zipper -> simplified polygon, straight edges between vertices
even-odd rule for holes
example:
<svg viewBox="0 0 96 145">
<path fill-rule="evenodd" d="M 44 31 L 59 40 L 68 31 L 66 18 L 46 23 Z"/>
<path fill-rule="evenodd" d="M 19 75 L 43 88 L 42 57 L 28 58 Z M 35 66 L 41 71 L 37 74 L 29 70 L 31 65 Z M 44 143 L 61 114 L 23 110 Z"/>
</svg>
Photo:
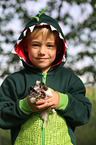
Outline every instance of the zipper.
<svg viewBox="0 0 96 145">
<path fill-rule="evenodd" d="M 45 129 L 42 128 L 42 145 L 44 145 L 45 132 Z M 42 76 L 42 82 L 46 84 L 46 81 L 47 73 L 42 73 L 43 78 Z M 42 119 L 43 123 L 45 122 L 43 121 Z M 43 124 L 42 125 L 43 127 Z"/>
<path fill-rule="evenodd" d="M 42 75 L 43 75 L 42 79 L 43 83 L 47 84 L 46 83 L 46 81 L 47 73 L 43 73 Z"/>
</svg>

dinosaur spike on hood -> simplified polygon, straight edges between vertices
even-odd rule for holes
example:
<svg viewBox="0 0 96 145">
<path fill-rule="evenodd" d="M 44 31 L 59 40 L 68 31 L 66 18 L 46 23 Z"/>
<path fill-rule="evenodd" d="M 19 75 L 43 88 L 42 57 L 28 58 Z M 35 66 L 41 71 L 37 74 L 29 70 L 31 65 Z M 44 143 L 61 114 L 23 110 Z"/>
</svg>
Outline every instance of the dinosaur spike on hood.
<svg viewBox="0 0 96 145">
<path fill-rule="evenodd" d="M 28 59 L 27 57 L 29 56 L 25 55 L 24 49 L 22 45 L 22 41 L 25 37 L 28 29 L 29 30 L 30 30 L 31 33 L 36 25 L 38 26 L 45 25 L 50 25 L 52 31 L 55 30 L 58 32 L 59 36 L 62 40 L 64 43 L 64 50 L 60 53 L 63 53 L 63 57 L 62 58 L 58 58 L 60 59 L 54 63 L 56 64 L 53 65 L 57 65 L 57 64 L 62 62 L 60 61 L 64 61 L 65 63 L 66 59 L 66 49 L 69 47 L 67 47 L 65 38 L 60 26 L 59 25 L 56 20 L 55 20 L 51 17 L 43 13 L 42 15 L 36 15 L 36 17 L 32 18 L 27 24 L 21 34 L 16 44 L 15 45 L 15 51 L 20 58 L 23 59 L 24 59 L 25 62 L 29 63 Z"/>
</svg>

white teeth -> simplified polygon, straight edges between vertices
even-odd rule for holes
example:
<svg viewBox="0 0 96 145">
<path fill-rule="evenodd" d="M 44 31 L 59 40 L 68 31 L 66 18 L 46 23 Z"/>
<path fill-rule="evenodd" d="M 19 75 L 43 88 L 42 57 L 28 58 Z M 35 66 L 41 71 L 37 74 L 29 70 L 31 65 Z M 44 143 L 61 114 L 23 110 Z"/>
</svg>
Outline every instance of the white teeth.
<svg viewBox="0 0 96 145">
<path fill-rule="evenodd" d="M 11 53 L 16 54 L 15 50 L 13 49 L 11 52 Z"/>
<path fill-rule="evenodd" d="M 30 31 L 31 32 L 32 32 L 35 26 L 36 25 L 29 27 Z"/>
<path fill-rule="evenodd" d="M 55 29 L 51 24 L 50 26 L 52 31 L 56 30 L 57 31 L 56 27 Z M 63 38 L 62 36 L 61 33 L 57 32 L 59 33 L 59 36 L 62 40 Z"/>
<path fill-rule="evenodd" d="M 35 26 L 36 25 L 29 27 L 31 33 L 32 31 L 33 33 L 33 30 Z M 52 31 L 55 30 L 57 31 L 57 29 L 51 25 L 50 26 Z M 62 33 L 59 33 L 59 37 L 62 39 L 64 39 L 61 34 Z M 27 29 L 23 32 L 24 36 L 26 36 Z M 42 24 L 38 24 L 41 25 L 49 25 L 46 23 L 40 23 Z M 17 41 L 17 46 L 22 40 L 23 39 Z M 68 48 L 68 47 L 66 43 L 65 44 L 66 51 Z M 63 58 L 64 63 L 66 60 L 65 55 Z M 15 50 L 12 50 L 12 53 L 16 54 Z"/>
<path fill-rule="evenodd" d="M 56 30 L 56 28 L 54 28 L 51 24 L 50 26 L 52 31 Z"/>
<path fill-rule="evenodd" d="M 62 39 L 64 39 L 61 34 L 62 33 L 59 33 L 59 37 Z"/>
<path fill-rule="evenodd" d="M 19 40 L 17 42 L 18 45 L 22 40 L 23 39 Z"/>
<path fill-rule="evenodd" d="M 61 61 L 66 62 L 66 59 L 64 54 L 63 59 L 63 60 Z"/>
<path fill-rule="evenodd" d="M 43 25 L 49 25 L 46 23 L 42 23 L 38 24 L 42 26 Z"/>
<path fill-rule="evenodd" d="M 67 51 L 68 47 L 68 46 L 65 42 L 65 47 Z"/>
<path fill-rule="evenodd" d="M 26 36 L 27 29 L 23 32 L 24 36 Z"/>
</svg>

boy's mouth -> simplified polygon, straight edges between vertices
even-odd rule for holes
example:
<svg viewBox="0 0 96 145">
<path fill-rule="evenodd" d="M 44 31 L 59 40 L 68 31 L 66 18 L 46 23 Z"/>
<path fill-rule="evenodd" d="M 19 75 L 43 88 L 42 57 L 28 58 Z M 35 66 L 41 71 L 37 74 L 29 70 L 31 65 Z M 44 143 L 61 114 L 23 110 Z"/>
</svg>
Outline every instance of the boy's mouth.
<svg viewBox="0 0 96 145">
<path fill-rule="evenodd" d="M 35 58 L 40 61 L 44 61 L 50 58 Z"/>
</svg>

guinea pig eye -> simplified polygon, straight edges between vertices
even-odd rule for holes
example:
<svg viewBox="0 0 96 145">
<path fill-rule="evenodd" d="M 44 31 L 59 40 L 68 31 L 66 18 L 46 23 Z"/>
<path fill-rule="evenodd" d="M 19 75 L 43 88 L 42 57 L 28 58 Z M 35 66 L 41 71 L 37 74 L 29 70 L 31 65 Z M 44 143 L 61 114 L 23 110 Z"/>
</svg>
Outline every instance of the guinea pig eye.
<svg viewBox="0 0 96 145">
<path fill-rule="evenodd" d="M 45 98 L 46 96 L 46 94 L 45 93 L 41 91 L 41 98 Z"/>
<path fill-rule="evenodd" d="M 44 84 L 43 88 L 46 92 L 48 89 L 49 88 L 45 85 Z"/>
</svg>

